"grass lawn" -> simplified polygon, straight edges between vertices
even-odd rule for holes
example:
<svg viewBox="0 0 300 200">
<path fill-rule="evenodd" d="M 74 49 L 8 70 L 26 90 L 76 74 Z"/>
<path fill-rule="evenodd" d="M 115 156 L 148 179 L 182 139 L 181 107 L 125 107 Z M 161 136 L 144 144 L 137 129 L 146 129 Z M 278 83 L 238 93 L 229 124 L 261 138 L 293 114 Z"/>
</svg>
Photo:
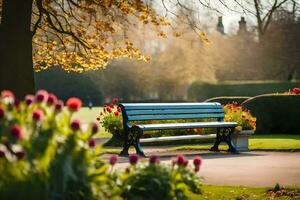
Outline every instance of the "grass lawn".
<svg viewBox="0 0 300 200">
<path fill-rule="evenodd" d="M 80 109 L 80 111 L 75 113 L 73 117 L 81 120 L 82 123 L 89 123 L 95 121 L 96 121 L 96 119 L 99 115 L 102 110 L 103 107 L 94 107 L 91 109 L 88 108 L 88 107 L 84 107 Z"/>
<path fill-rule="evenodd" d="M 249 140 L 249 146 L 250 150 L 263 150 L 268 151 L 266 150 L 279 151 L 293 151 L 300 150 L 300 135 L 282 134 L 274 134 L 272 135 L 253 135 Z M 177 147 L 172 147 L 171 150 L 207 150 L 211 147 L 211 143 L 210 145 L 206 144 L 202 145 L 181 145 Z M 220 148 L 222 150 L 227 150 L 227 146 L 225 145 L 221 145 Z"/>
<path fill-rule="evenodd" d="M 277 134 L 275 135 L 253 135 L 249 142 L 250 150 L 255 151 L 299 151 L 300 149 L 300 135 L 282 134 Z M 173 145 L 168 148 L 168 151 L 181 151 L 208 150 L 211 148 L 212 144 L 203 144 L 199 143 L 201 144 L 185 144 Z M 115 147 L 111 147 L 107 148 L 105 147 L 102 149 L 103 153 L 117 153 L 117 155 L 120 151 L 120 148 Z M 228 149 L 227 145 L 220 145 L 220 150 L 226 150 Z M 135 152 L 132 147 L 130 152 Z"/>
<path fill-rule="evenodd" d="M 203 194 L 199 196 L 195 194 L 195 196 L 191 195 L 189 199 L 198 199 L 221 200 L 255 200 L 272 199 L 281 200 L 296 199 L 300 199 L 300 194 L 299 187 L 281 189 L 281 190 L 275 193 L 275 192 L 270 193 L 268 190 L 273 188 L 262 188 L 244 187 L 222 186 L 203 185 L 202 188 Z"/>
<path fill-rule="evenodd" d="M 80 120 L 83 124 L 87 124 L 91 122 L 97 122 L 96 118 L 98 117 L 103 108 L 104 107 L 94 107 L 91 109 L 88 108 L 88 107 L 84 107 L 80 109 L 80 111 L 74 114 L 73 119 L 80 119 Z M 95 136 L 98 138 L 110 138 L 111 136 L 111 134 L 107 133 L 101 125 L 100 126 L 100 130 L 98 134 Z"/>
</svg>

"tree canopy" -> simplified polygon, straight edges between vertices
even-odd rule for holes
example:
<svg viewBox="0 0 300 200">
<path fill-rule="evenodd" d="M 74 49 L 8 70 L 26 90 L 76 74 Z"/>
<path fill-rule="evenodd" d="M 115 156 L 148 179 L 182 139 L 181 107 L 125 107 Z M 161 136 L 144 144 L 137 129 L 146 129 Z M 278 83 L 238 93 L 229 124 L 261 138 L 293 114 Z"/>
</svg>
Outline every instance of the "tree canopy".
<svg viewBox="0 0 300 200">
<path fill-rule="evenodd" d="M 159 35 L 163 34 L 161 27 L 169 24 L 164 17 L 159 17 L 152 8 L 141 0 L 122 1 L 102 0 L 34 0 L 32 14 L 32 28 L 34 48 L 34 68 L 38 71 L 52 66 L 59 65 L 65 70 L 79 72 L 104 68 L 113 58 L 133 58 L 147 61 L 149 58 L 141 53 L 133 44 L 126 35 L 126 31 L 129 27 L 134 26 L 138 23 L 149 24 L 153 26 Z"/>
</svg>

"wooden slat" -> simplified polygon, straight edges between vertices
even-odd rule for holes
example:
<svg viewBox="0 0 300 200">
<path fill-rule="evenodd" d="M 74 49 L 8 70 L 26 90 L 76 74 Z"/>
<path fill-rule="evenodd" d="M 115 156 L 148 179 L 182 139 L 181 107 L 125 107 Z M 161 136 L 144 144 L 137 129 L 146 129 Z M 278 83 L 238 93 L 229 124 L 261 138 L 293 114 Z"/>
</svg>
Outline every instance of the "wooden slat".
<svg viewBox="0 0 300 200">
<path fill-rule="evenodd" d="M 134 104 L 128 103 L 120 104 L 120 106 L 124 108 L 126 110 L 147 110 L 174 109 L 203 109 L 218 108 L 222 108 L 221 104 L 217 103 L 137 103 L 139 104 L 132 103 Z"/>
<path fill-rule="evenodd" d="M 224 114 L 222 113 L 218 113 L 216 114 L 187 114 L 169 115 L 142 115 L 128 116 L 128 120 L 130 121 L 134 121 L 151 120 L 164 120 L 181 119 L 193 119 L 210 118 L 223 118 L 224 116 Z"/>
<path fill-rule="evenodd" d="M 217 113 L 222 113 L 225 111 L 222 109 L 219 108 L 215 109 L 181 109 L 163 110 L 129 110 L 126 112 L 128 116 L 139 115 L 151 115 L 162 114 L 160 115 L 169 114 L 200 114 Z"/>
<path fill-rule="evenodd" d="M 235 122 L 192 122 L 188 123 L 174 123 L 156 124 L 137 125 L 136 126 L 143 130 L 169 130 L 176 129 L 201 128 L 205 128 L 232 127 L 236 127 L 238 124 Z"/>
<path fill-rule="evenodd" d="M 180 140 L 197 139 L 205 139 L 216 138 L 216 134 L 210 134 L 206 135 L 190 135 L 176 136 L 160 137 L 156 137 L 140 139 L 140 142 L 143 143 L 155 142 L 166 141 L 173 141 Z"/>
</svg>

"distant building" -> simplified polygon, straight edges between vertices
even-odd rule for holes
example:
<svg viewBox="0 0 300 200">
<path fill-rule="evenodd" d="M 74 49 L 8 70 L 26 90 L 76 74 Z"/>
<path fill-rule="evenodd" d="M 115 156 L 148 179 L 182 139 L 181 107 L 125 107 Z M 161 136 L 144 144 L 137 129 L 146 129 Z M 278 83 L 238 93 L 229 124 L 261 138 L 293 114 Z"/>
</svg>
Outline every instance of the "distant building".
<svg viewBox="0 0 300 200">
<path fill-rule="evenodd" d="M 243 34 L 247 33 L 247 23 L 245 19 L 245 17 L 241 17 L 240 21 L 237 23 L 239 23 L 239 27 L 238 30 L 237 35 L 245 35 Z M 223 19 L 222 16 L 219 16 L 218 19 L 218 21 L 216 29 L 218 32 L 224 35 L 225 35 L 224 27 L 223 23 Z"/>
<path fill-rule="evenodd" d="M 218 18 L 217 31 L 222 34 L 225 34 L 224 29 L 223 21 L 222 20 L 222 16 L 219 16 Z"/>
<path fill-rule="evenodd" d="M 247 24 L 244 17 L 241 17 L 241 21 L 240 19 L 239 24 L 238 34 L 240 35 L 241 34 L 245 34 L 247 31 Z"/>
</svg>

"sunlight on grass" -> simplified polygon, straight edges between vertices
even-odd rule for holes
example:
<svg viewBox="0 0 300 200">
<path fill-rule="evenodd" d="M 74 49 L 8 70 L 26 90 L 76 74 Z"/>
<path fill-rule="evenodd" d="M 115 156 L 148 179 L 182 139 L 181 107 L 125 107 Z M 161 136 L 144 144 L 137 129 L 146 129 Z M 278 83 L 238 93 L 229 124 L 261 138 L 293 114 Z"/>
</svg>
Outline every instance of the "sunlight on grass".
<svg viewBox="0 0 300 200">
<path fill-rule="evenodd" d="M 258 188 L 242 187 L 222 186 L 203 185 L 202 187 L 203 191 L 203 195 L 198 199 L 222 200 L 220 199 L 234 199 L 232 200 L 239 199 L 256 199 L 266 199 L 265 194 L 268 188 Z"/>
<path fill-rule="evenodd" d="M 104 107 L 94 107 L 91 109 L 90 109 L 87 107 L 83 107 L 78 112 L 74 114 L 73 119 L 78 119 L 84 124 L 88 124 L 91 122 L 97 122 L 96 118 L 98 117 L 103 108 Z M 100 138 L 110 138 L 111 136 L 111 134 L 106 132 L 99 122 L 100 128 L 100 129 L 99 133 L 95 135 L 95 137 Z"/>
<path fill-rule="evenodd" d="M 236 199 L 245 200 L 255 200 L 274 199 L 278 200 L 299 199 L 288 195 L 284 195 L 276 197 L 270 196 L 270 194 L 268 194 L 268 190 L 272 189 L 274 188 L 266 187 L 255 187 L 233 186 L 224 186 L 206 185 L 202 185 L 202 189 L 203 193 L 202 195 L 194 195 L 189 197 L 189 199 L 199 199 L 220 200 L 238 200 Z M 285 187 L 282 189 L 296 192 L 294 191 L 299 191 L 299 187 L 297 186 L 295 187 Z"/>
<path fill-rule="evenodd" d="M 81 111 L 76 112 L 73 117 L 74 118 L 80 119 L 82 123 L 89 123 L 95 121 L 96 121 L 96 119 L 99 115 L 102 110 L 102 107 L 94 107 L 91 109 L 88 108 L 88 107 L 84 107 L 79 110 Z"/>
<path fill-rule="evenodd" d="M 249 142 L 250 148 L 252 150 L 299 150 L 300 148 L 300 136 L 298 135 L 268 135 L 262 136 L 264 135 L 260 135 L 252 137 Z"/>
<path fill-rule="evenodd" d="M 250 150 L 289 150 L 291 151 L 296 150 L 300 150 L 300 135 L 282 134 L 274 135 L 256 135 L 252 136 L 249 140 L 249 146 Z M 171 150 L 209 150 L 212 145 L 213 144 L 195 144 L 191 145 L 182 145 L 177 147 L 173 147 L 169 149 Z M 220 150 L 227 150 L 228 147 L 225 145 L 220 145 Z"/>
</svg>

